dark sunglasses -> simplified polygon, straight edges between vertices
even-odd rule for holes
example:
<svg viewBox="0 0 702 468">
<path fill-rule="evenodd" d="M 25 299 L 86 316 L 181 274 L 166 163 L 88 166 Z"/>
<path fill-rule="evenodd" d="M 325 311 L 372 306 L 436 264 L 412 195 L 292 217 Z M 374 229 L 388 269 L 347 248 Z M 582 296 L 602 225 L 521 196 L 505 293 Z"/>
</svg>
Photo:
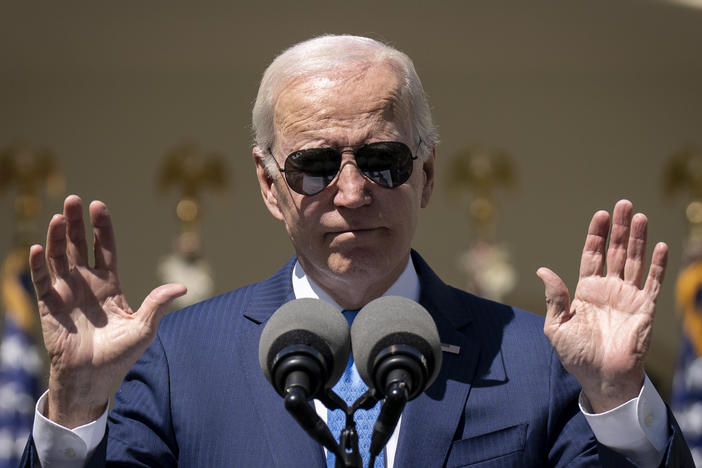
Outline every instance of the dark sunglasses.
<svg viewBox="0 0 702 468">
<path fill-rule="evenodd" d="M 417 158 L 405 143 L 392 141 L 384 141 L 352 146 L 311 148 L 299 150 L 292 153 L 285 159 L 284 168 L 277 167 L 285 176 L 286 181 L 290 188 L 296 192 L 305 195 L 314 195 L 320 192 L 334 180 L 340 169 L 344 152 L 350 151 L 354 154 L 356 165 L 363 175 L 380 186 L 388 188 L 394 188 L 405 183 L 412 174 L 413 162 Z"/>
</svg>

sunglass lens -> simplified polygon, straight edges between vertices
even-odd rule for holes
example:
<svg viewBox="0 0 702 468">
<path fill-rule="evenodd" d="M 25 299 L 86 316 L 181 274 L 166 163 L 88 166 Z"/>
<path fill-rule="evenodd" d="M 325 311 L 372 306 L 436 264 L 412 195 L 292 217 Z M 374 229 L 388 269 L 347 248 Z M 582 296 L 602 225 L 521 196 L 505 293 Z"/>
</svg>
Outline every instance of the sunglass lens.
<svg viewBox="0 0 702 468">
<path fill-rule="evenodd" d="M 338 172 L 341 162 L 341 154 L 337 151 L 331 148 L 314 148 L 297 151 L 288 156 L 285 161 L 285 175 L 288 185 L 295 191 L 301 194 L 308 195 L 313 195 L 323 190 L 326 186 L 330 184 Z"/>
<path fill-rule="evenodd" d="M 413 167 L 413 163 L 411 151 L 405 144 L 398 142 L 378 142 L 365 145 L 358 150 L 356 154 L 356 160 L 359 167 L 364 173 L 368 177 L 376 183 L 387 188 L 393 188 L 403 184 L 408 180 L 411 175 Z"/>
</svg>

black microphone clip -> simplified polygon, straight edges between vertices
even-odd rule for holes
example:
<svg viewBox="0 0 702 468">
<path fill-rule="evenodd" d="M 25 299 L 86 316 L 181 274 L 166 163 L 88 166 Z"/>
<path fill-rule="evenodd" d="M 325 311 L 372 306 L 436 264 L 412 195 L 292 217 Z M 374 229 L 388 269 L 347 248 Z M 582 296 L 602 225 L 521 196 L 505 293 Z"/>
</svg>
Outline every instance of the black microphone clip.
<svg viewBox="0 0 702 468">
<path fill-rule="evenodd" d="M 338 449 L 333 451 L 335 455 L 335 468 L 363 468 L 362 459 L 359 448 L 359 443 L 354 416 L 355 412 L 359 409 L 367 410 L 372 408 L 379 402 L 376 391 L 371 388 L 362 395 L 350 406 L 338 395 L 330 388 L 320 395 L 319 400 L 330 410 L 335 410 L 339 409 L 345 412 L 345 426 L 342 430 L 339 438 Z"/>
</svg>

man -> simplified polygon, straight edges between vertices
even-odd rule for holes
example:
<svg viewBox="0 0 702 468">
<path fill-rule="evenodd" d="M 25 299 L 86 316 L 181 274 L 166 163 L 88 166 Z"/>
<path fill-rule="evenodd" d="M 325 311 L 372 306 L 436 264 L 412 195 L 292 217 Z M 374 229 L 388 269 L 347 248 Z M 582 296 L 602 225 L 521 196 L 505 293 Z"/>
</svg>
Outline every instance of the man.
<svg viewBox="0 0 702 468">
<path fill-rule="evenodd" d="M 297 297 L 320 297 L 343 309 L 358 309 L 383 294 L 403 295 L 424 304 L 436 322 L 442 342 L 458 346 L 458 354 L 445 353 L 439 377 L 420 397 L 409 403 L 386 454 L 388 466 L 562 466 L 691 465 L 689 454 L 675 422 L 644 375 L 643 363 L 650 338 L 655 303 L 665 269 L 667 246 L 657 244 L 643 288 L 647 220 L 643 214 L 633 215 L 631 202 L 621 201 L 615 206 L 609 247 L 605 252 L 610 220 L 608 212 L 597 212 L 590 223 L 574 299 L 556 273 L 542 267 L 538 272 L 546 288 L 547 317 L 545 323 L 537 316 L 472 296 L 444 285 L 411 247 L 420 209 L 428 204 L 433 188 L 436 136 L 423 90 L 408 56 L 366 37 L 328 36 L 301 43 L 280 55 L 264 74 L 253 114 L 256 143 L 253 153 L 263 200 L 273 216 L 284 224 L 297 255 L 268 280 L 223 295 L 160 319 L 169 301 L 185 292 L 183 285 L 165 285 L 153 290 L 134 313 L 119 289 L 114 235 L 106 206 L 98 201 L 89 205 L 95 236 L 95 267 L 90 269 L 79 197 L 67 197 L 63 214 L 52 217 L 45 250 L 37 244 L 30 249 L 30 261 L 51 368 L 48 393 L 40 400 L 34 434 L 25 453 L 25 465 L 70 466 L 80 457 L 95 467 L 107 462 L 138 466 L 325 466 L 323 451 L 293 421 L 257 366 L 257 343 L 264 323 L 280 305 Z M 106 408 L 111 389 L 126 373 L 105 431 Z M 580 406 L 589 413 L 587 423 L 577 404 L 581 386 Z"/>
</svg>

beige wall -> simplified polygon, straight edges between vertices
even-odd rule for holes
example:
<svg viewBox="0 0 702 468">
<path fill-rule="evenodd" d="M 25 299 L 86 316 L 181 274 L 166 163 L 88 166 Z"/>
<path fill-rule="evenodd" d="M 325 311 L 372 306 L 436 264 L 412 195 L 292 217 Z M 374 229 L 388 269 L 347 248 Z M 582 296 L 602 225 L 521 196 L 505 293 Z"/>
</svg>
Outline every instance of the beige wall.
<svg viewBox="0 0 702 468">
<path fill-rule="evenodd" d="M 155 261 L 169 250 L 175 223 L 172 214 L 173 196 L 159 196 L 154 189 L 155 171 L 165 150 L 189 137 L 229 156 L 235 186 L 228 195 L 206 197 L 205 251 L 215 270 L 218 293 L 266 277 L 292 253 L 282 228 L 270 218 L 259 198 L 250 153 L 249 116 L 260 73 L 278 52 L 297 41 L 325 32 L 365 34 L 388 41 L 412 56 L 431 100 L 443 142 L 438 150 L 438 185 L 431 206 L 425 211 L 415 245 L 448 283 L 463 283 L 454 256 L 467 245 L 469 228 L 461 206 L 450 202 L 442 186 L 450 156 L 470 143 L 505 149 L 517 159 L 520 189 L 502 197 L 499 237 L 511 245 L 521 280 L 509 302 L 541 313 L 543 290 L 534 272 L 539 265 L 550 265 L 574 287 L 578 258 L 589 216 L 598 208 L 610 208 L 619 197 L 628 197 L 651 217 L 650 241 L 665 240 L 671 245 L 671 269 L 660 302 L 650 362 L 652 374 L 668 380 L 677 347 L 678 324 L 673 311 L 673 286 L 685 233 L 681 200 L 663 201 L 661 194 L 661 172 L 666 157 L 686 143 L 702 143 L 702 12 L 658 2 L 600 0 L 507 2 L 483 0 L 431 2 L 274 2 L 235 6 L 236 2 L 178 5 L 168 2 L 64 2 L 30 6 L 5 2 L 0 10 L 0 147 L 19 138 L 54 149 L 67 176 L 67 191 L 108 202 L 118 229 L 122 278 L 128 297 L 136 305 L 155 282 Z M 8 196 L 0 198 L 0 253 L 9 246 L 12 221 Z"/>
</svg>

